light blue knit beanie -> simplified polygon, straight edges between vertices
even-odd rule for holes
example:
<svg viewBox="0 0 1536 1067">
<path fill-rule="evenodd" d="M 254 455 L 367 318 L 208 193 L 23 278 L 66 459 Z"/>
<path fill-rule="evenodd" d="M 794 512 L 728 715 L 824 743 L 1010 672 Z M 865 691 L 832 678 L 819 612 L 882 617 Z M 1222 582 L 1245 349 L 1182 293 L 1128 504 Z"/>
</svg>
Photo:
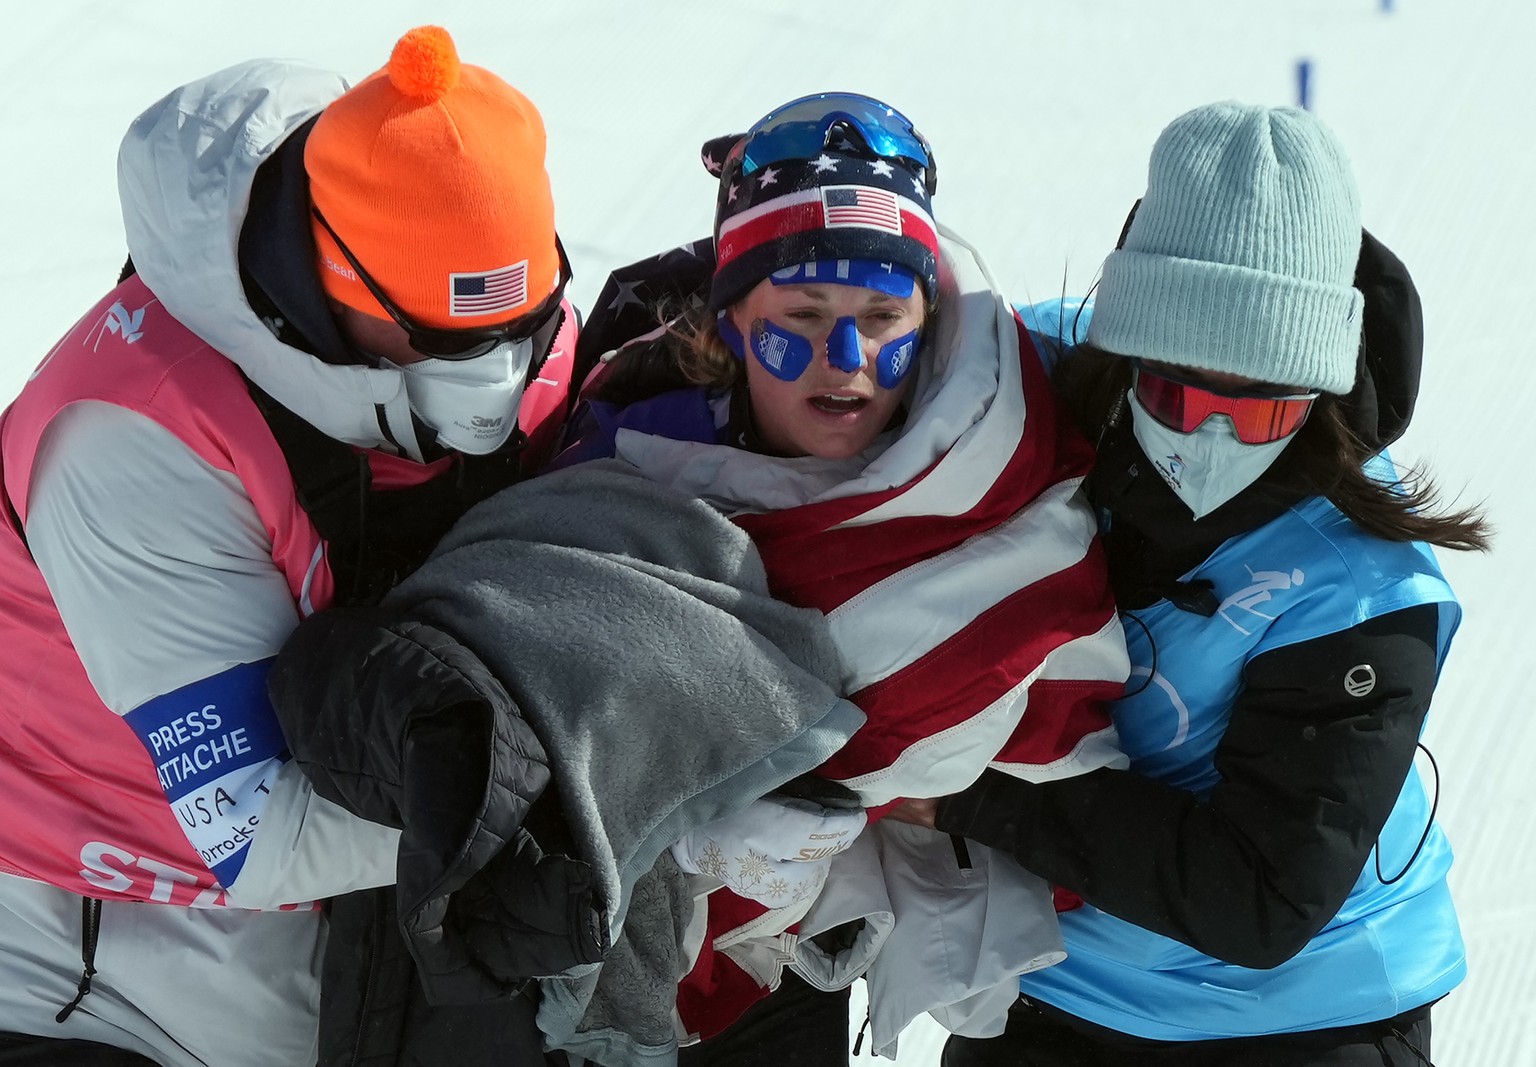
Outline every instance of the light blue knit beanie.
<svg viewBox="0 0 1536 1067">
<path fill-rule="evenodd" d="M 1314 116 L 1294 108 L 1265 108 L 1228 102 L 1197 108 L 1171 122 L 1152 149 L 1147 190 L 1121 248 L 1105 259 L 1087 340 L 1105 351 L 1339 394 L 1348 393 L 1355 383 L 1364 297 L 1351 285 L 1362 240 L 1359 198 L 1347 158 L 1336 138 Z"/>
</svg>

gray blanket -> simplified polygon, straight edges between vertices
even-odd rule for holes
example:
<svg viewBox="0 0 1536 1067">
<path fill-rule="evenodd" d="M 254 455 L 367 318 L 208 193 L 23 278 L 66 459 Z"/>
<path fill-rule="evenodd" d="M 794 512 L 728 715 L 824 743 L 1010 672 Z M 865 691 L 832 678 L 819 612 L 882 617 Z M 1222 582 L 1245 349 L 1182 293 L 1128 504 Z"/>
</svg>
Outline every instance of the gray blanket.
<svg viewBox="0 0 1536 1067">
<path fill-rule="evenodd" d="M 605 962 L 582 973 L 545 978 L 539 1021 L 549 1043 L 598 1063 L 675 1062 L 676 1044 L 672 1020 L 682 932 L 692 909 L 684 877 L 665 850 L 684 833 L 734 811 L 829 758 L 863 722 L 862 712 L 836 695 L 839 664 L 822 615 L 772 600 L 757 553 L 744 533 L 704 503 L 656 485 L 618 461 L 601 461 L 548 475 L 504 491 L 466 514 L 427 563 L 386 601 L 456 635 L 498 674 L 547 749 L 578 852 L 599 874 L 613 948 Z"/>
</svg>

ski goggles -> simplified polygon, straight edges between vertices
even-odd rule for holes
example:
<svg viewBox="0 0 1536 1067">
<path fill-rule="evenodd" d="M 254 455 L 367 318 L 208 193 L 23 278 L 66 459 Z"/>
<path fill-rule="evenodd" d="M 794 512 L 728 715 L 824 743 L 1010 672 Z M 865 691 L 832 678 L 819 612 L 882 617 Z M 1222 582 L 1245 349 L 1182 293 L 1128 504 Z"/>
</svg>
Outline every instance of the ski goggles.
<svg viewBox="0 0 1536 1067">
<path fill-rule="evenodd" d="M 853 131 L 872 155 L 885 160 L 899 160 L 921 171 L 926 193 L 931 197 L 936 189 L 936 163 L 929 143 L 900 112 L 873 98 L 851 93 L 819 93 L 792 101 L 759 120 L 743 138 L 742 173 L 747 176 L 764 167 L 788 160 L 815 158 L 827 148 L 839 126 Z"/>
<path fill-rule="evenodd" d="M 452 329 L 423 326 L 411 320 L 387 295 L 379 284 L 371 277 L 317 208 L 312 208 L 313 215 L 334 241 L 342 254 L 372 296 L 406 334 L 411 348 L 422 355 L 438 359 L 454 361 L 470 360 L 486 354 L 501 345 L 532 339 L 557 318 L 572 272 L 564 249 L 557 235 L 556 246 L 561 269 L 553 292 L 535 309 L 504 325 L 486 328 Z M 552 345 L 554 338 L 552 332 L 548 340 Z"/>
<path fill-rule="evenodd" d="M 1151 370 L 1141 361 L 1133 361 L 1133 393 L 1143 409 L 1165 427 L 1180 433 L 1191 433 L 1213 415 L 1224 415 L 1230 420 L 1238 440 L 1247 444 L 1264 444 L 1280 440 L 1295 432 L 1305 421 L 1318 394 L 1269 395 L 1251 391 L 1221 391 L 1162 370 Z"/>
</svg>

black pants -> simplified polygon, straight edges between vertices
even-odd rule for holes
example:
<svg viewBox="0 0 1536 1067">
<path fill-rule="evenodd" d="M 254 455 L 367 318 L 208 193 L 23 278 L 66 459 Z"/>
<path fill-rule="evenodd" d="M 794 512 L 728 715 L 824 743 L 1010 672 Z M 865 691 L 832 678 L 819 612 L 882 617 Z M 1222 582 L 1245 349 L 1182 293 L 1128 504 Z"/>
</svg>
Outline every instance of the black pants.
<svg viewBox="0 0 1536 1067">
<path fill-rule="evenodd" d="M 0 1067 L 153 1067 L 155 1062 L 137 1053 L 88 1041 L 39 1037 L 31 1035 L 0 1033 Z"/>
<path fill-rule="evenodd" d="M 1004 1035 L 989 1040 L 950 1037 L 943 1050 L 942 1067 L 1204 1067 L 1425 1067 L 1430 1064 L 1430 1009 L 1428 1005 L 1381 1022 L 1301 1033 L 1187 1042 L 1167 1042 L 1142 1039 L 1100 1027 L 1022 997 L 1011 1010 Z"/>
<path fill-rule="evenodd" d="M 748 1009 L 733 1025 L 710 1039 L 679 1050 L 679 1067 L 847 1067 L 849 1060 L 849 993 L 847 989 L 831 993 L 820 992 L 787 970 L 778 989 Z"/>
</svg>

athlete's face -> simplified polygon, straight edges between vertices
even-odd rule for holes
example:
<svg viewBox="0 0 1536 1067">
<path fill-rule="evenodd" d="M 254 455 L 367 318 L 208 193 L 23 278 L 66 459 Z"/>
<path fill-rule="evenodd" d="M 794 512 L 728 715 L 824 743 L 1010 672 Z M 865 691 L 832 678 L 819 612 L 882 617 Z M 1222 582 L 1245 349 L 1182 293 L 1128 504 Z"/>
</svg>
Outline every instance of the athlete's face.
<svg viewBox="0 0 1536 1067">
<path fill-rule="evenodd" d="M 744 361 L 756 428 L 768 445 L 785 455 L 843 459 L 865 450 L 890 423 L 913 376 L 888 389 L 878 385 L 876 358 L 882 346 L 922 327 L 926 313 L 921 286 L 904 298 L 871 289 L 843 284 L 807 284 L 775 285 L 766 278 L 730 309 L 731 320 L 744 337 L 751 337 L 754 321 L 767 320 L 810 341 L 814 353 L 810 364 L 803 374 L 792 382 L 777 378 L 751 354 Z M 838 319 L 854 319 L 863 351 L 862 366 L 853 371 L 838 369 L 828 358 L 828 340 Z"/>
</svg>

